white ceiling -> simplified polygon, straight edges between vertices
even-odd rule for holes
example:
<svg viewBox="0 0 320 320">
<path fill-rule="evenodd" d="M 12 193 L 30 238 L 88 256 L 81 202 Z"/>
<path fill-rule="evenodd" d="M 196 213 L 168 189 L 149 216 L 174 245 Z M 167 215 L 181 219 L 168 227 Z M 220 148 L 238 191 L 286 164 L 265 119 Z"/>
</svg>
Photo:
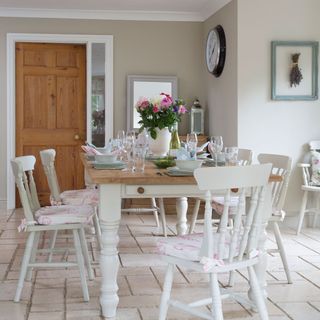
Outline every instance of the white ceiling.
<svg viewBox="0 0 320 320">
<path fill-rule="evenodd" d="M 226 4 L 232 0 L 89 0 L 15 0 L 0 0 L 0 16 L 50 17 L 57 18 L 85 18 L 92 19 L 96 18 L 100 19 L 149 20 L 166 20 L 189 21 L 203 21 Z"/>
</svg>

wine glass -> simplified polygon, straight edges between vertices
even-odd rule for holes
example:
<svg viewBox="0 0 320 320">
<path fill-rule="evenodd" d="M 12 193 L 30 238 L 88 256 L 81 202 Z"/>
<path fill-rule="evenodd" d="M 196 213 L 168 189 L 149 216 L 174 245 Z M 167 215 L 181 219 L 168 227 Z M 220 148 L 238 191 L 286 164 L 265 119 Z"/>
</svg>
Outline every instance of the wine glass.
<svg viewBox="0 0 320 320">
<path fill-rule="evenodd" d="M 196 154 L 197 146 L 198 142 L 197 135 L 196 133 L 191 133 L 187 134 L 187 146 L 188 150 L 190 153 L 191 158 L 196 158 Z"/>
<path fill-rule="evenodd" d="M 215 161 L 215 165 L 217 166 L 218 164 L 218 154 L 221 153 L 221 152 L 223 148 L 223 140 L 222 136 L 213 136 L 210 138 L 210 142 L 208 146 L 209 151 L 213 159 L 214 157 Z"/>
</svg>

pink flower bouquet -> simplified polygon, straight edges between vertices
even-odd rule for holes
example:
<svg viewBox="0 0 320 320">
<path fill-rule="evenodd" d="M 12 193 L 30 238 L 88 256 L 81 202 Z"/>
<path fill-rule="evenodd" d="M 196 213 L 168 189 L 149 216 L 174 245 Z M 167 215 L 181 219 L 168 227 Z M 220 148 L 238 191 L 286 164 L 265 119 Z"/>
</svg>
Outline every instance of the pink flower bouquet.
<svg viewBox="0 0 320 320">
<path fill-rule="evenodd" d="M 185 114 L 187 111 L 183 100 L 179 99 L 175 100 L 169 95 L 164 93 L 161 93 L 159 98 L 147 99 L 149 98 L 141 97 L 135 105 L 137 112 L 141 115 L 141 120 L 138 122 L 141 126 L 140 131 L 147 129 L 153 139 L 156 139 L 157 135 L 155 128 L 162 129 L 166 127 L 171 131 L 175 124 L 181 121 L 181 115 Z"/>
</svg>

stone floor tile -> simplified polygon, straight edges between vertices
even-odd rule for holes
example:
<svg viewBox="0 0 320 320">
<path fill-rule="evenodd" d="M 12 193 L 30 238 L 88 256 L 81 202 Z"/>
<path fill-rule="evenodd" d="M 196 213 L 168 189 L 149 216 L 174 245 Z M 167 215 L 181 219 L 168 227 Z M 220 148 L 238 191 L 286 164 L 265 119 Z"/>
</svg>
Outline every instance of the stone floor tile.
<svg viewBox="0 0 320 320">
<path fill-rule="evenodd" d="M 1 283 L 0 284 L 0 301 L 12 301 L 14 297 L 16 290 L 17 286 L 17 282 L 15 281 L 7 281 L 7 280 Z M 31 295 L 31 283 L 29 282 L 25 282 L 24 285 L 21 296 L 21 301 L 25 301 L 30 299 Z"/>
<path fill-rule="evenodd" d="M 63 304 L 64 300 L 64 289 L 60 288 L 44 289 L 37 289 L 36 287 L 33 294 L 32 303 L 37 304 L 47 304 L 48 302 L 58 304 Z"/>
<path fill-rule="evenodd" d="M 143 254 L 139 255 L 133 254 L 120 254 L 120 258 L 123 266 L 125 267 L 129 267 L 150 266 L 164 266 L 168 264 L 160 258 L 159 255 L 153 254 Z"/>
<path fill-rule="evenodd" d="M 11 301 L 0 301 L 0 320 L 10 320 L 8 319 L 17 320 L 24 320 L 26 319 L 27 311 L 27 303 L 25 302 L 15 303 Z"/>
<path fill-rule="evenodd" d="M 310 304 L 302 302 L 298 302 L 294 303 L 280 303 L 278 304 L 288 315 L 294 319 L 312 320 L 319 319 L 320 319 L 320 312 L 310 305 Z"/>
<path fill-rule="evenodd" d="M 62 312 L 31 312 L 29 315 L 28 320 L 64 320 L 64 313 Z"/>
<path fill-rule="evenodd" d="M 42 304 L 44 303 L 37 304 L 33 303 L 31 306 L 30 312 L 34 313 L 39 312 L 43 313 L 44 312 L 64 312 L 65 306 L 65 304 L 63 303 L 48 303 Z"/>
<path fill-rule="evenodd" d="M 91 309 L 89 310 L 73 310 L 67 311 L 66 316 L 66 320 L 99 320 L 101 319 L 100 314 L 100 309 Z"/>
<path fill-rule="evenodd" d="M 6 274 L 9 264 L 0 264 L 0 281 L 4 280 L 4 278 Z"/>
<path fill-rule="evenodd" d="M 145 275 L 139 276 L 135 275 L 137 276 L 127 276 L 128 281 L 131 291 L 132 289 L 133 295 L 148 295 L 160 294 L 161 290 L 159 285 L 157 281 L 153 275 L 149 276 L 150 275 Z"/>
</svg>

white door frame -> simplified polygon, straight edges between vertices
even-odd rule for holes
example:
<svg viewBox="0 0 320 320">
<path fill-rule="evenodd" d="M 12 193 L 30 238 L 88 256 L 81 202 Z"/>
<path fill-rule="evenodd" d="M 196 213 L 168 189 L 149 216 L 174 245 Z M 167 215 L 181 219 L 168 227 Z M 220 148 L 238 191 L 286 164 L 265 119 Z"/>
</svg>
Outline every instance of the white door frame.
<svg viewBox="0 0 320 320">
<path fill-rule="evenodd" d="M 31 42 L 54 43 L 69 43 L 86 44 L 87 51 L 86 58 L 86 64 L 87 70 L 86 74 L 87 83 L 87 140 L 91 142 L 91 95 L 89 94 L 91 91 L 91 61 L 91 47 L 93 43 L 105 43 L 105 103 L 106 123 L 105 134 L 106 132 L 106 141 L 113 136 L 113 35 L 88 35 L 66 34 L 26 34 L 8 33 L 7 36 L 7 209 L 11 209 L 15 208 L 15 181 L 11 169 L 10 160 L 15 157 L 15 92 L 15 46 L 16 42 Z"/>
</svg>

